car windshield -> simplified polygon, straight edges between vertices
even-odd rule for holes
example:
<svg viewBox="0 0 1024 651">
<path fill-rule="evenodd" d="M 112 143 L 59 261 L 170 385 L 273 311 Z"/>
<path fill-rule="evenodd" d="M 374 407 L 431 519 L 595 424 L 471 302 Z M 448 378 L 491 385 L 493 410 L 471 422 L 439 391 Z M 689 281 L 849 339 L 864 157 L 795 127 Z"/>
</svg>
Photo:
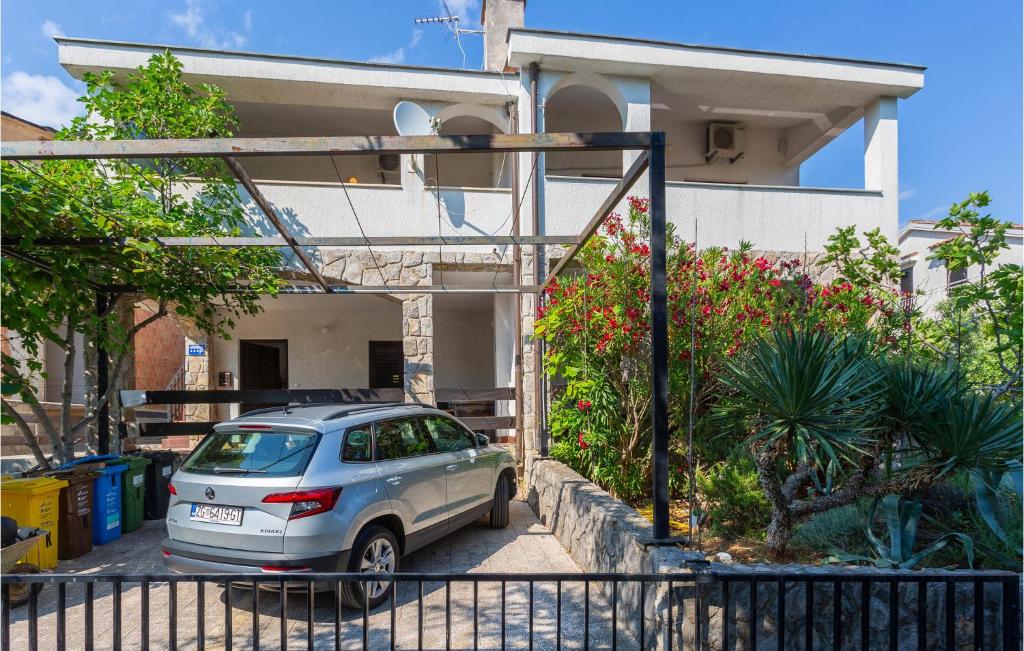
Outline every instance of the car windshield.
<svg viewBox="0 0 1024 651">
<path fill-rule="evenodd" d="M 207 435 L 183 466 L 184 471 L 202 474 L 253 474 L 275 476 L 295 476 L 303 473 L 317 443 L 317 436 L 312 433 L 305 433 L 270 431 L 218 431 Z"/>
</svg>

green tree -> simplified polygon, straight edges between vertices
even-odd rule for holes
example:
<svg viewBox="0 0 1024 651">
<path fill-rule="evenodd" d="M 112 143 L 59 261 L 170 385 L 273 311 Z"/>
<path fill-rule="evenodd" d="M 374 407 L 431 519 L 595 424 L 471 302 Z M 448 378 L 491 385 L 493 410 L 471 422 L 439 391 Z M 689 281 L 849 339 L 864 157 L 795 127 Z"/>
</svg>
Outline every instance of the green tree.
<svg viewBox="0 0 1024 651">
<path fill-rule="evenodd" d="M 1022 350 L 1024 346 L 1024 276 L 1021 265 L 1016 263 L 996 264 L 996 259 L 1002 251 L 1007 250 L 1006 233 L 1012 224 L 981 212 L 991 201 L 987 192 L 970 193 L 967 199 L 951 206 L 948 216 L 936 222 L 935 228 L 955 231 L 956 235 L 936 245 L 928 259 L 943 261 L 950 272 L 965 270 L 969 272 L 968 281 L 950 289 L 949 300 L 954 319 L 959 325 L 958 330 L 979 328 L 985 337 L 990 337 L 994 343 L 990 350 L 996 359 L 1003 378 L 990 389 L 997 397 L 1011 391 L 1020 392 L 1022 373 Z M 953 351 L 959 361 L 959 346 L 954 346 Z"/>
<path fill-rule="evenodd" d="M 2 261 L 3 324 L 15 345 L 5 348 L 2 361 L 4 422 L 17 424 L 40 464 L 47 464 L 32 431 L 11 400 L 22 400 L 31 410 L 50 443 L 57 463 L 73 458 L 75 440 L 94 427 L 100 406 L 116 403 L 116 392 L 135 333 L 171 312 L 210 335 L 226 336 L 236 317 L 260 312 L 259 294 L 275 292 L 280 253 L 268 248 L 163 248 L 151 238 L 160 236 L 240 235 L 244 214 L 235 184 L 219 159 L 160 159 L 149 163 L 131 160 L 59 160 L 38 164 L 2 163 L 2 212 L 5 236 L 20 239 L 15 251 L 5 249 Z M 84 75 L 88 92 L 80 99 L 86 112 L 57 134 L 57 139 L 82 140 L 230 137 L 236 127 L 232 108 L 219 88 L 204 84 L 194 89 L 183 80 L 181 63 L 166 51 L 123 79 L 108 73 Z M 97 395 L 94 376 L 88 371 L 85 417 L 73 419 L 71 402 L 77 334 L 84 336 L 88 369 L 98 345 L 108 351 L 111 381 L 107 391 Z M 55 345 L 63 354 L 65 371 L 58 418 L 51 418 L 40 404 L 34 384 L 45 374 L 39 355 L 46 341 Z M 122 246 L 71 248 L 43 246 L 40 238 L 120 238 Z M 138 324 L 125 323 L 120 314 L 145 297 L 157 306 L 153 314 Z M 104 310 L 97 310 L 97 287 L 137 287 L 137 292 L 116 294 Z"/>
</svg>

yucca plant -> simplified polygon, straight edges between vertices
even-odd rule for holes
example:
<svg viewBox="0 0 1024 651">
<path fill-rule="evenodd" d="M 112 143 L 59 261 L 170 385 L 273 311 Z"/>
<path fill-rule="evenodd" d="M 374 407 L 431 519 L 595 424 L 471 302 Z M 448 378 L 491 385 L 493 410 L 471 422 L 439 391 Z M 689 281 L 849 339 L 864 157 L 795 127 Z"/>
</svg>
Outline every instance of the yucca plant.
<svg viewBox="0 0 1024 651">
<path fill-rule="evenodd" d="M 915 551 L 918 527 L 922 516 L 922 503 L 918 500 L 906 499 L 898 495 L 887 495 L 873 501 L 868 514 L 865 532 L 875 556 L 852 555 L 836 550 L 826 562 L 869 562 L 879 567 L 893 569 L 910 569 L 918 565 L 922 560 L 946 547 L 951 541 L 957 541 L 963 546 L 969 565 L 974 566 L 974 547 L 972 539 L 963 533 L 948 533 L 940 537 L 925 548 Z M 875 514 L 880 505 L 887 532 L 881 537 L 874 532 Z"/>
<path fill-rule="evenodd" d="M 752 434 L 748 442 L 769 456 L 777 457 L 788 451 L 797 463 L 824 467 L 828 461 L 842 467 L 842 461 L 858 454 L 866 434 L 876 429 L 875 418 L 879 386 L 866 353 L 869 341 L 862 336 L 839 339 L 812 327 L 802 330 L 791 327 L 777 331 L 754 345 L 749 355 L 729 364 L 723 382 L 736 396 L 718 411 L 724 415 L 738 416 L 750 423 Z"/>
<path fill-rule="evenodd" d="M 907 432 L 923 452 L 921 458 L 907 468 L 912 478 L 912 486 L 933 483 L 957 470 L 976 472 L 1002 472 L 1013 469 L 1022 456 L 1022 437 L 1021 406 L 997 400 L 992 395 L 980 394 L 970 390 L 965 390 L 937 403 L 930 409 L 921 411 L 913 421 L 907 424 Z"/>
<path fill-rule="evenodd" d="M 812 325 L 804 329 L 790 327 L 778 330 L 754 345 L 747 355 L 729 364 L 723 383 L 734 394 L 718 410 L 718 414 L 748 423 L 751 434 L 748 441 L 754 451 L 759 482 L 772 505 L 772 518 L 766 535 L 766 548 L 769 554 L 777 557 L 783 554 L 795 523 L 802 518 L 826 508 L 825 502 L 807 500 L 797 509 L 797 490 L 811 480 L 819 484 L 823 476 L 828 490 L 817 497 L 822 500 L 835 500 L 832 480 L 849 466 L 855 466 L 874 449 L 879 387 L 867 353 L 871 341 L 864 335 L 839 339 L 820 331 Z M 837 505 L 854 501 L 856 495 L 840 495 Z"/>
</svg>

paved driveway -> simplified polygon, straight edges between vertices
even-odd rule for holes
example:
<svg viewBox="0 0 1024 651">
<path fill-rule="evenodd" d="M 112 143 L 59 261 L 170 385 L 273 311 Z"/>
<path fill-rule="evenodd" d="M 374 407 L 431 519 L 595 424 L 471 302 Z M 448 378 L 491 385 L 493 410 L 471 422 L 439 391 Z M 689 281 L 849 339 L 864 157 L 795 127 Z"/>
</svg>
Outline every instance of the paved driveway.
<svg viewBox="0 0 1024 651">
<path fill-rule="evenodd" d="M 403 571 L 422 573 L 579 573 L 579 568 L 523 501 L 513 500 L 510 510 L 511 522 L 506 530 L 492 530 L 481 520 L 403 559 Z M 165 534 L 162 521 L 150 521 L 141 530 L 99 548 L 83 558 L 61 564 L 60 572 L 138 574 L 163 572 L 158 544 Z M 252 649 L 253 612 L 257 612 L 260 648 L 281 649 L 280 594 L 262 590 L 255 605 L 251 590 L 232 589 L 231 630 L 233 649 Z M 508 582 L 505 594 L 505 645 L 511 648 L 529 647 L 529 585 Z M 478 642 L 481 649 L 501 648 L 501 584 L 478 585 Z M 445 649 L 445 586 L 426 583 L 423 589 L 423 649 Z M 472 584 L 453 584 L 450 591 L 451 648 L 473 648 Z M 534 583 L 534 648 L 555 649 L 556 584 Z M 396 597 L 396 640 L 398 648 L 417 649 L 419 600 L 417 584 L 404 584 Z M 206 649 L 225 648 L 225 590 L 214 583 L 204 584 L 202 604 Z M 566 583 L 562 585 L 562 648 L 583 648 L 583 585 Z M 177 635 L 180 649 L 195 649 L 200 598 L 195 584 L 181 584 L 177 591 Z M 124 650 L 141 648 L 142 592 L 138 584 L 122 585 L 121 639 Z M 152 584 L 149 589 L 149 636 L 151 649 L 168 649 L 169 611 L 169 587 L 165 584 Z M 113 648 L 113 600 L 109 584 L 96 586 L 94 613 L 95 649 Z M 315 596 L 313 635 L 315 648 L 334 648 L 334 596 L 328 592 Z M 289 648 L 305 648 L 308 634 L 306 594 L 291 593 L 287 599 L 286 628 Z M 84 647 L 84 585 L 67 585 L 67 637 L 69 650 Z M 600 599 L 596 584 L 590 592 L 590 648 L 610 647 L 610 608 Z M 56 649 L 56 587 L 48 586 L 40 596 L 39 649 Z M 387 649 L 390 645 L 390 606 L 386 603 L 370 614 L 370 649 Z M 341 648 L 354 649 L 362 647 L 362 612 L 342 610 Z M 27 648 L 27 606 L 12 611 L 12 649 Z M 620 648 L 637 648 L 621 631 L 619 641 Z"/>
</svg>

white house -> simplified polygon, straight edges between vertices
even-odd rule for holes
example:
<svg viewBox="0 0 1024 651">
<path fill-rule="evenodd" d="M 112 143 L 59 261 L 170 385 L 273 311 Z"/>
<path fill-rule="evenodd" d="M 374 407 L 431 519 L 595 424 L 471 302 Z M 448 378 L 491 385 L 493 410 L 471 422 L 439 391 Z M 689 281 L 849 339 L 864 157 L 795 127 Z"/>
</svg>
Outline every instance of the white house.
<svg viewBox="0 0 1024 651">
<path fill-rule="evenodd" d="M 900 231 L 899 244 L 903 276 L 901 282 L 901 291 L 918 293 L 917 304 L 924 311 L 933 314 L 938 304 L 948 297 L 950 288 L 962 283 L 976 281 L 982 271 L 978 265 L 954 272 L 948 270 L 944 261 L 939 259 L 929 259 L 938 244 L 963 234 L 960 230 L 937 228 L 935 220 L 912 220 Z M 995 266 L 1012 263 L 1020 265 L 1024 260 L 1024 226 L 1015 223 L 1006 233 L 1006 241 L 1009 247 L 1001 252 L 995 260 Z"/>
<path fill-rule="evenodd" d="M 484 0 L 485 70 L 475 71 L 173 47 L 189 80 L 221 86 L 237 110 L 241 136 L 399 135 L 392 112 L 401 101 L 430 118 L 439 134 L 626 131 L 664 131 L 667 139 L 667 216 L 688 239 L 696 229 L 699 245 L 736 245 L 742 238 L 767 251 L 817 251 L 838 226 L 878 227 L 893 240 L 898 232 L 898 102 L 923 88 L 923 67 L 836 57 L 758 51 L 526 28 L 524 0 Z M 467 294 L 288 296 L 266 300 L 267 312 L 237 324 L 232 341 L 206 341 L 205 355 L 190 367 L 188 387 L 357 388 L 401 384 L 411 398 L 433 401 L 434 387 L 511 387 L 516 380 L 516 352 L 522 349 L 523 427 L 529 441 L 536 432 L 532 326 L 535 296 L 493 292 Z M 520 235 L 576 236 L 634 156 L 614 151 L 541 154 L 534 170 L 532 154 L 491 154 L 246 158 L 243 165 L 295 236 L 510 235 L 514 203 L 521 203 Z M 397 248 L 318 249 L 313 258 L 326 276 L 352 284 L 475 284 L 484 289 L 536 284 L 533 246 L 523 246 L 521 278 L 513 278 L 512 247 L 429 247 Z M 863 189 L 818 188 L 801 185 L 801 165 L 845 130 L 864 122 Z M 166 46 L 58 37 L 60 63 L 74 76 L 105 69 L 124 76 Z M 254 232 L 277 235 L 253 207 Z M 211 417 L 225 418 L 238 410 L 222 406 Z M 540 250 L 548 266 L 559 250 Z M 513 405 L 502 403 L 497 412 L 512 413 Z M 645 194 L 645 181 L 634 192 Z"/>
</svg>

